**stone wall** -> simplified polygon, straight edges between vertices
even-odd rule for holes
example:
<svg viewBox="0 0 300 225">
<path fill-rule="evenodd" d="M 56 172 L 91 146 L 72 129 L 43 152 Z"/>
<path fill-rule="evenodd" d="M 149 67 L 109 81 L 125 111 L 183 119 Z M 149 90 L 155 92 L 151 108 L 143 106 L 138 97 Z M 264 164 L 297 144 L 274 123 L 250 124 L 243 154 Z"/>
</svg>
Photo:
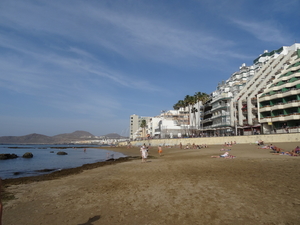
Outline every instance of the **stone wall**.
<svg viewBox="0 0 300 225">
<path fill-rule="evenodd" d="M 288 134 L 279 134 L 261 135 L 239 136 L 212 137 L 202 138 L 188 138 L 166 139 L 155 139 L 140 141 L 132 141 L 131 144 L 135 146 L 139 146 L 145 143 L 146 145 L 157 146 L 162 145 L 164 146 L 169 145 L 173 146 L 182 143 L 182 145 L 192 144 L 199 145 L 205 144 L 210 145 L 222 145 L 226 142 L 227 143 L 232 141 L 232 142 L 236 141 L 237 144 L 241 144 L 254 143 L 259 140 L 261 140 L 268 144 L 272 143 L 287 142 L 300 142 L 300 133 L 290 133 Z M 119 144 L 122 145 L 127 145 L 126 141 Z"/>
</svg>

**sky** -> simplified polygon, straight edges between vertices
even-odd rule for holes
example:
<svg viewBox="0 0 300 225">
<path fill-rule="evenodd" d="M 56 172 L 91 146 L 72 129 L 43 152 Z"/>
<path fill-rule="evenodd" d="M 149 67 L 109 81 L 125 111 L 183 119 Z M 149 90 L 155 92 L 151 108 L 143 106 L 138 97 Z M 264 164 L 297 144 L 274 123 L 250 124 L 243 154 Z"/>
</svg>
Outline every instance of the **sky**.
<svg viewBox="0 0 300 225">
<path fill-rule="evenodd" d="M 0 0 L 0 136 L 21 136 L 34 133 L 50 136 L 82 130 L 97 135 L 104 135 L 110 133 L 117 133 L 123 136 L 129 136 L 130 115 L 135 114 L 141 116 L 155 116 L 160 114 L 162 110 L 171 110 L 176 103 L 187 95 L 193 95 L 197 92 L 211 93 L 216 90 L 218 83 L 229 78 L 244 63 L 249 66 L 265 50 L 271 51 L 300 42 L 299 15 L 300 1 L 294 0 L 178 0 Z"/>
</svg>

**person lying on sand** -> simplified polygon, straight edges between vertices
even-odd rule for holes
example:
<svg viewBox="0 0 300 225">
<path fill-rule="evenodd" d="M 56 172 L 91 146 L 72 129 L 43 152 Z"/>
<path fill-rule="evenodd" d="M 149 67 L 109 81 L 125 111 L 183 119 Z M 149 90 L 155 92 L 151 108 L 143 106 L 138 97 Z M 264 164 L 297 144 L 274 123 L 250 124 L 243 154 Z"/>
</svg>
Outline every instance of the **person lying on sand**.
<svg viewBox="0 0 300 225">
<path fill-rule="evenodd" d="M 230 159 L 235 158 L 235 156 L 231 155 L 227 152 L 224 153 L 224 154 L 216 156 L 211 156 L 211 158 L 230 158 Z"/>
<path fill-rule="evenodd" d="M 221 151 L 230 151 L 232 149 L 226 149 L 222 148 L 222 149 L 219 150 Z"/>
<path fill-rule="evenodd" d="M 258 147 L 258 149 L 270 149 L 270 146 L 268 145 L 264 145 L 266 146 Z"/>
<path fill-rule="evenodd" d="M 284 151 L 284 150 L 278 147 L 274 146 L 273 146 L 271 143 L 270 148 L 273 152 L 274 153 L 279 153 Z"/>
<path fill-rule="evenodd" d="M 292 151 L 290 152 L 285 152 L 277 153 L 273 153 L 273 155 L 283 155 L 294 156 L 298 156 L 298 154 L 297 154 Z"/>
</svg>

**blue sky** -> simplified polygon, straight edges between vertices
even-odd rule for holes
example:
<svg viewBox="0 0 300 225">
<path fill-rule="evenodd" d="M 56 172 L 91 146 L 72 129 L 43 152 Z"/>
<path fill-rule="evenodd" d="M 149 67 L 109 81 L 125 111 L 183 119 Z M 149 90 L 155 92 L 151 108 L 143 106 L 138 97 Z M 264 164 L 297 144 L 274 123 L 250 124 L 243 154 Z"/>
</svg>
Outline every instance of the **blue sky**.
<svg viewBox="0 0 300 225">
<path fill-rule="evenodd" d="M 0 5 L 0 100 L 1 104 L 0 117 L 0 136 L 18 136 L 36 133 L 52 136 L 58 134 L 82 130 L 98 135 L 113 133 L 128 135 L 130 115 L 153 116 L 160 114 L 161 110 L 170 110 L 178 100 L 199 91 L 209 94 L 215 90 L 218 83 L 229 78 L 232 73 L 236 71 L 243 62 L 249 65 L 265 50 L 271 51 L 300 41 L 299 14 L 300 0 L 230 0 L 226 1 L 216 0 L 76 0 L 1 0 Z"/>
</svg>

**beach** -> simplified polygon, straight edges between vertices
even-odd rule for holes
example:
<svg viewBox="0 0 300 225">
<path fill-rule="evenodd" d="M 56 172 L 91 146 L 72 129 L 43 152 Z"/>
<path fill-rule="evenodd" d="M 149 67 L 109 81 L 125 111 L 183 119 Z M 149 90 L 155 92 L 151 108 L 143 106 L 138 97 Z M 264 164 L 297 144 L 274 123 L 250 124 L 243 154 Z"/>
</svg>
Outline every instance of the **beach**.
<svg viewBox="0 0 300 225">
<path fill-rule="evenodd" d="M 140 155 L 139 148 L 135 147 L 129 149 L 125 147 L 107 148 L 133 157 L 115 162 L 110 161 L 105 164 L 90 165 L 85 168 L 74 168 L 65 173 L 34 178 L 12 179 L 4 180 L 5 192 L 14 195 L 14 199 L 4 201 L 3 221 L 4 225 L 68 224 L 72 225 L 125 224 L 152 224 L 253 224 L 300 224 L 300 157 L 295 157 L 284 155 L 273 155 L 269 149 L 260 149 L 254 144 L 237 144 L 230 147 L 226 147 L 219 145 L 208 146 L 208 148 L 196 149 L 163 148 L 163 155 L 159 156 L 156 147 L 150 147 L 148 162 L 142 163 L 138 156 Z M 230 148 L 229 153 L 237 157 L 232 159 L 216 158 L 210 158 L 224 153 L 220 148 Z M 289 151 L 295 148 L 299 143 L 277 143 L 274 145 Z"/>
</svg>

